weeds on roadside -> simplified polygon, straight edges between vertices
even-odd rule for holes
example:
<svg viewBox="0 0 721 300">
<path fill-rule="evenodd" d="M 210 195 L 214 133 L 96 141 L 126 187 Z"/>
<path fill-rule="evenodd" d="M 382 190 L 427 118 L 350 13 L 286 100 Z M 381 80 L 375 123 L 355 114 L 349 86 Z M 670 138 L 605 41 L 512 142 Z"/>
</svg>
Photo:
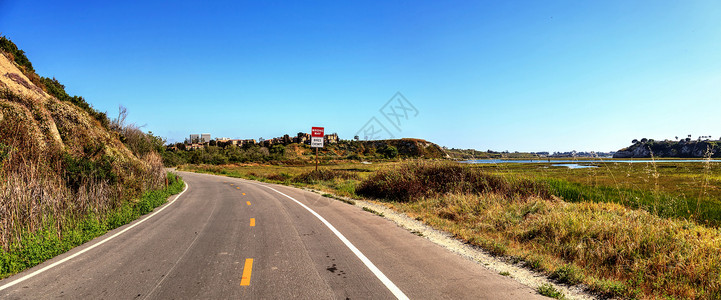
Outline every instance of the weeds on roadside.
<svg viewBox="0 0 721 300">
<path fill-rule="evenodd" d="M 556 299 L 563 300 L 561 299 L 566 299 L 565 296 L 552 285 L 548 284 L 543 284 L 537 288 L 538 293 L 544 296 Z"/>
<path fill-rule="evenodd" d="M 330 169 L 321 169 L 303 173 L 296 176 L 293 179 L 294 182 L 306 183 L 308 184 L 315 183 L 321 181 L 328 181 L 333 180 L 337 178 L 342 179 L 358 179 L 358 176 L 356 174 L 345 171 L 341 171 Z"/>
<path fill-rule="evenodd" d="M 62 221 L 67 224 L 60 232 L 54 224 L 60 221 L 54 217 L 46 218 L 40 228 L 32 231 L 28 230 L 22 231 L 20 240 L 14 242 L 6 249 L 0 249 L 0 278 L 4 278 L 28 268 L 32 267 L 48 259 L 65 252 L 113 229 L 128 223 L 147 213 L 151 212 L 154 208 L 164 203 L 170 195 L 179 193 L 184 188 L 184 182 L 178 177 L 172 174 L 168 174 L 169 184 L 167 188 L 161 190 L 149 191 L 143 194 L 137 202 L 133 203 L 127 202 L 120 206 L 110 210 L 101 215 L 93 213 L 80 216 L 68 216 Z"/>
<path fill-rule="evenodd" d="M 364 207 L 362 208 L 365 212 L 366 211 L 381 217 L 384 217 L 384 214 L 381 212 L 379 212 L 368 207 Z"/>
</svg>

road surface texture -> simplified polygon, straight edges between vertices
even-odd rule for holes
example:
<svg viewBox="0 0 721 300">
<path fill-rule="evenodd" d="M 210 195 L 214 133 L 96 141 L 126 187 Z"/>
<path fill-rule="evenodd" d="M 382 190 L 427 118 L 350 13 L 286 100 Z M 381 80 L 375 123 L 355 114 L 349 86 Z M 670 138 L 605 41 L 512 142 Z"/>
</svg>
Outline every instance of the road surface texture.
<svg viewBox="0 0 721 300">
<path fill-rule="evenodd" d="M 55 298 L 78 299 L 280 299 L 291 298 L 314 299 L 392 299 L 396 298 L 425 299 L 522 299 L 544 298 L 530 288 L 484 268 L 398 226 L 392 222 L 348 204 L 295 188 L 211 175 L 179 172 L 189 186 L 185 192 L 151 214 L 24 272 L 0 281 L 0 299 L 36 299 Z"/>
</svg>

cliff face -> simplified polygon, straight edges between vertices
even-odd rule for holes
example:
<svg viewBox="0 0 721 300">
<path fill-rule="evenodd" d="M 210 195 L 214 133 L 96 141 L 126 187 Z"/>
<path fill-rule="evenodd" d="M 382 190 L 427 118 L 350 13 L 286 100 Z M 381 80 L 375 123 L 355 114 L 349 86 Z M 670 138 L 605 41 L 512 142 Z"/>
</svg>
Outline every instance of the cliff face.
<svg viewBox="0 0 721 300">
<path fill-rule="evenodd" d="M 10 211 L 22 218 L 5 223 L 0 222 L 0 230 L 7 233 L 17 229 L 12 221 L 31 231 L 41 224 L 46 211 L 55 211 L 57 220 L 61 220 L 67 214 L 81 215 L 91 211 L 97 213 L 140 195 L 143 191 L 160 186 L 165 178 L 160 157 L 156 152 L 140 154 L 131 150 L 120 138 L 126 137 L 118 130 L 111 129 L 106 115 L 97 112 L 79 97 L 64 97 L 60 99 L 51 92 L 53 88 L 62 88 L 63 95 L 67 96 L 62 85 L 36 74 L 27 59 L 17 60 L 22 53 L 13 43 L 0 35 L 0 211 Z M 0 236 L 0 245 L 6 246 L 8 241 Z M 57 83 L 55 87 L 44 83 Z"/>
<path fill-rule="evenodd" d="M 10 147 L 29 156 L 38 159 L 40 163 L 47 162 L 49 158 L 63 152 L 75 156 L 85 156 L 92 160 L 104 156 L 108 156 L 119 162 L 140 165 L 144 165 L 119 139 L 117 134 L 105 128 L 83 110 L 70 103 L 58 100 L 30 81 L 17 66 L 4 55 L 0 55 L 0 143 Z M 123 168 L 118 168 L 117 172 L 123 172 Z M 91 148 L 93 153 L 88 153 Z"/>
<path fill-rule="evenodd" d="M 137 151 L 128 127 L 111 122 L 105 114 L 97 111 L 81 97 L 68 95 L 63 86 L 57 80 L 39 76 L 35 71 L 23 51 L 8 39 L 0 35 L 0 216 L 0 251 L 8 251 L 12 245 L 21 245 L 25 236 L 43 229 L 63 235 L 68 230 L 73 230 L 70 240 L 81 236 L 76 229 L 77 222 L 94 218 L 98 220 L 106 213 L 118 207 L 137 201 L 143 192 L 164 186 L 165 178 L 161 157 L 154 151 Z"/>
<path fill-rule="evenodd" d="M 685 141 L 683 140 L 678 142 L 674 141 L 663 141 L 659 142 L 655 141 L 639 142 L 626 148 L 620 150 L 614 154 L 613 158 L 650 158 L 651 156 L 658 157 L 693 158 L 707 158 L 705 157 L 717 158 L 721 158 L 721 150 L 719 146 L 721 141 Z"/>
</svg>

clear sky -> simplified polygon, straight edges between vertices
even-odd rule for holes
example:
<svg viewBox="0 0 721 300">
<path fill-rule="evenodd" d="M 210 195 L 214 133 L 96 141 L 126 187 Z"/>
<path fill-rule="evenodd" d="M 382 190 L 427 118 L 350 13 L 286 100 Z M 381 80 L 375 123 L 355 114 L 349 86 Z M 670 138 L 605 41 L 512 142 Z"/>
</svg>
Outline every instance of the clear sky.
<svg viewBox="0 0 721 300">
<path fill-rule="evenodd" d="M 0 32 L 24 49 L 40 75 L 54 77 L 66 85 L 67 92 L 85 97 L 95 108 L 115 117 L 118 105 L 127 106 L 130 120 L 171 141 L 181 141 L 191 133 L 211 133 L 214 137 L 265 138 L 310 131 L 311 126 L 322 126 L 348 140 L 362 129 L 383 129 L 378 137 L 420 137 L 448 147 L 519 151 L 611 151 L 627 146 L 633 138 L 664 139 L 689 135 L 721 137 L 721 1 L 286 1 L 56 1 L 0 0 Z"/>
</svg>

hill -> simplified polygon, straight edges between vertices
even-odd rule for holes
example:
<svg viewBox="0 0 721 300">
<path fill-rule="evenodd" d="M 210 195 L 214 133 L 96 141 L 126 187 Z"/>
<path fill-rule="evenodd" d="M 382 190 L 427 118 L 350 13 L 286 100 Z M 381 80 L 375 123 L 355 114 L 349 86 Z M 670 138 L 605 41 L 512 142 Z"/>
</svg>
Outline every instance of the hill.
<svg viewBox="0 0 721 300">
<path fill-rule="evenodd" d="M 104 113 L 96 111 L 81 97 L 67 95 L 62 84 L 55 80 L 37 75 L 25 53 L 7 38 L 0 37 L 0 208 L 2 212 L 0 244 L 6 251 L 14 242 L 20 242 L 24 234 L 41 230 L 52 230 L 62 236 L 64 228 L 75 225 L 73 220 L 79 220 L 89 215 L 101 216 L 107 211 L 136 200 L 144 191 L 157 188 L 165 184 L 165 173 L 157 149 L 162 149 L 162 139 L 145 134 L 133 126 L 124 124 L 122 116 L 111 122 Z"/>
<path fill-rule="evenodd" d="M 442 148 L 436 144 L 422 139 L 406 138 L 400 139 L 379 140 L 371 141 L 355 141 L 362 146 L 365 153 L 379 153 L 386 156 L 393 156 L 391 147 L 397 149 L 398 156 L 406 158 L 415 158 L 434 159 L 447 158 L 448 156 Z M 353 141 L 349 141 L 350 144 L 354 143 Z"/>
<path fill-rule="evenodd" d="M 719 148 L 720 141 L 703 140 L 657 141 L 644 139 L 636 142 L 632 145 L 616 152 L 613 156 L 615 158 L 640 158 L 661 157 L 686 158 L 721 158 L 721 152 Z"/>
<path fill-rule="evenodd" d="M 189 146 L 182 143 L 168 146 L 168 150 L 162 153 L 165 166 L 173 166 L 185 164 L 217 164 L 258 162 L 260 163 L 267 162 L 289 164 L 305 164 L 315 160 L 315 150 L 305 143 L 281 143 L 269 145 L 249 144 L 238 146 L 221 142 L 211 141 L 198 148 Z M 407 158 L 439 159 L 448 157 L 442 148 L 436 144 L 420 139 L 405 138 L 399 139 L 364 141 L 357 141 L 341 140 L 336 143 L 329 143 L 319 150 L 319 159 L 324 162 L 348 160 L 369 160 Z"/>
</svg>

